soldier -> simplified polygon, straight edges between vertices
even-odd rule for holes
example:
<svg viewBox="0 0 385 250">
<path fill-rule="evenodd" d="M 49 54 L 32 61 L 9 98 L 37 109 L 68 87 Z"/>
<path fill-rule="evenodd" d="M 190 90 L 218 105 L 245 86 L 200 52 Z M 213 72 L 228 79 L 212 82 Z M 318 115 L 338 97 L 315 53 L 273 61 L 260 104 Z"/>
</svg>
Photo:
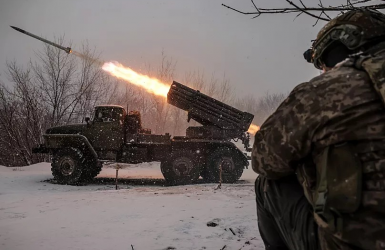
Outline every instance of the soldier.
<svg viewBox="0 0 385 250">
<path fill-rule="evenodd" d="M 253 170 L 260 174 L 256 181 L 258 223 L 261 235 L 267 249 L 289 249 L 293 250 L 310 249 L 385 249 L 385 15 L 379 12 L 362 9 L 347 12 L 330 21 L 319 33 L 313 45 L 310 61 L 324 73 L 308 82 L 298 85 L 278 108 L 265 122 L 255 137 L 252 155 Z"/>
</svg>

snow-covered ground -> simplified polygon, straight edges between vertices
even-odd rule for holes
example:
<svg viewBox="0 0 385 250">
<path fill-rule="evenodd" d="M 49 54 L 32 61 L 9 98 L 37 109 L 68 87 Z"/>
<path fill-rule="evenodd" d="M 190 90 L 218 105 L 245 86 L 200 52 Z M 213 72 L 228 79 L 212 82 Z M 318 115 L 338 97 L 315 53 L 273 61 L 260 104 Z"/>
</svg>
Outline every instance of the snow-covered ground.
<svg viewBox="0 0 385 250">
<path fill-rule="evenodd" d="M 0 250 L 76 250 L 80 249 L 99 250 L 117 250 L 188 249 L 194 250 L 205 249 L 233 249 L 237 250 L 264 249 L 258 230 L 256 218 L 255 196 L 253 192 L 253 182 L 256 176 L 251 170 L 246 170 L 240 181 L 235 184 L 224 184 L 221 189 L 215 190 L 217 184 L 203 184 L 169 187 L 163 186 L 163 179 L 157 163 L 135 165 L 119 171 L 119 190 L 115 190 L 112 177 L 115 177 L 115 170 L 105 167 L 97 179 L 100 183 L 95 182 L 86 186 L 64 186 L 45 181 L 52 178 L 49 163 L 42 163 L 21 168 L 7 168 L 0 165 Z M 218 225 L 215 227 L 208 227 L 207 223 L 214 220 Z"/>
</svg>

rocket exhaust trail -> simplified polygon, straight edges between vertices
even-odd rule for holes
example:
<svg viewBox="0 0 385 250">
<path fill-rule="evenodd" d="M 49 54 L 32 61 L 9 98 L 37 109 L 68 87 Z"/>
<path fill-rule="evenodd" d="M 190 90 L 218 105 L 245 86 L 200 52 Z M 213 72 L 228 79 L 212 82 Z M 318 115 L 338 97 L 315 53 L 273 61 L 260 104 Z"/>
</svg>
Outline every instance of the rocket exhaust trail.
<svg viewBox="0 0 385 250">
<path fill-rule="evenodd" d="M 95 59 L 93 58 L 83 54 L 74 50 L 71 50 L 71 54 L 72 54 L 80 58 L 85 60 L 89 60 L 96 64 L 97 66 L 101 67 L 107 62 L 101 61 L 103 60 Z"/>
</svg>

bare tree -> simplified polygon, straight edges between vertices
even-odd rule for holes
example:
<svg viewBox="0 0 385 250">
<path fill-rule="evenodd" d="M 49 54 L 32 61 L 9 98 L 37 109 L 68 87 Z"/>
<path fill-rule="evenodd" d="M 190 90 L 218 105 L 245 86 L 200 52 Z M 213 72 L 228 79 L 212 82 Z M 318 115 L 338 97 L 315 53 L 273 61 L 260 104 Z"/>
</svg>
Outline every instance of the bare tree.
<svg viewBox="0 0 385 250">
<path fill-rule="evenodd" d="M 66 121 L 69 122 L 75 117 L 75 121 L 78 121 L 79 117 L 83 117 L 92 110 L 96 103 L 100 102 L 105 95 L 109 93 L 109 90 L 114 89 L 113 86 L 109 85 L 110 79 L 102 70 L 99 64 L 95 63 L 99 57 L 95 49 L 91 49 L 88 42 L 82 43 L 82 49 L 81 51 L 83 56 L 80 61 L 78 68 L 76 79 L 73 84 L 74 93 L 70 93 L 72 96 L 72 100 L 67 107 L 68 107 L 68 112 Z"/>
<path fill-rule="evenodd" d="M 152 125 L 156 133 L 161 133 L 167 130 L 171 132 L 169 127 L 165 128 L 169 117 L 170 112 L 170 108 L 163 97 L 156 96 L 152 96 L 153 110 L 153 117 L 155 117 Z M 171 83 L 174 78 L 175 72 L 176 62 L 172 58 L 168 58 L 162 50 L 162 57 L 160 66 L 157 69 L 155 74 L 158 79 L 162 82 L 167 82 Z"/>
<path fill-rule="evenodd" d="M 376 10 L 385 9 L 385 4 L 380 3 L 384 1 L 376 0 L 348 0 L 343 4 L 332 6 L 324 6 L 321 0 L 320 0 L 316 6 L 310 6 L 306 5 L 304 0 L 298 0 L 298 2 L 293 1 L 289 0 L 284 0 L 288 6 L 279 8 L 265 8 L 257 7 L 255 0 L 251 0 L 252 5 L 254 9 L 253 11 L 242 11 L 224 4 L 221 4 L 225 7 L 242 14 L 246 15 L 250 15 L 256 18 L 262 15 L 269 14 L 288 14 L 293 13 L 297 14 L 297 17 L 304 14 L 317 19 L 316 23 L 320 20 L 327 21 L 331 20 L 330 13 L 339 13 L 359 9 L 369 9 Z"/>
<path fill-rule="evenodd" d="M 43 52 L 38 53 L 39 60 L 33 63 L 32 67 L 36 81 L 37 86 L 41 89 L 43 100 L 51 114 L 51 120 L 50 125 L 53 126 L 63 123 L 77 121 L 92 109 L 94 105 L 102 99 L 114 86 L 109 85 L 110 79 L 102 70 L 99 66 L 97 62 L 98 55 L 95 49 L 90 49 L 88 43 L 83 43 L 81 51 L 83 56 L 79 59 L 65 53 L 61 50 L 48 45 L 45 46 Z M 64 38 L 62 37 L 57 40 L 58 44 L 64 44 Z"/>
<path fill-rule="evenodd" d="M 287 95 L 281 93 L 277 93 L 271 94 L 267 92 L 263 97 L 258 100 L 257 108 L 258 109 L 254 111 L 256 116 L 255 122 L 256 120 L 257 124 L 262 124 L 278 107 L 283 101 L 286 97 Z"/>
<path fill-rule="evenodd" d="M 41 135 L 46 126 L 46 115 L 44 107 L 40 105 L 41 95 L 38 88 L 31 83 L 30 71 L 21 69 L 14 63 L 8 63 L 9 76 L 14 85 L 12 89 L 6 88 L 4 84 L 0 84 L 0 162 L 8 164 L 16 163 L 17 164 L 28 165 L 36 161 L 42 161 L 42 157 L 32 155 L 31 148 L 35 145 L 41 142 Z"/>
<path fill-rule="evenodd" d="M 36 84 L 41 90 L 43 100 L 46 105 L 50 113 L 50 126 L 58 125 L 70 107 L 75 95 L 77 95 L 76 91 L 72 83 L 76 73 L 76 63 L 75 58 L 59 49 L 45 44 L 43 52 L 37 52 L 38 60 L 33 63 L 31 61 L 31 67 L 34 73 Z M 61 37 L 55 41 L 62 46 L 65 38 Z"/>
<path fill-rule="evenodd" d="M 27 165 L 44 160 L 43 156 L 33 155 L 31 149 L 41 143 L 42 135 L 48 127 L 64 124 L 71 122 L 77 122 L 97 104 L 108 102 L 116 90 L 116 84 L 103 72 L 94 60 L 88 58 L 96 58 L 96 52 L 85 43 L 82 50 L 85 56 L 79 59 L 75 57 L 70 57 L 58 49 L 47 46 L 43 51 L 37 54 L 37 60 L 29 63 L 25 70 L 15 62 L 7 62 L 8 87 L 4 84 L 0 84 L 0 164 L 15 165 Z M 59 38 L 58 43 L 64 43 L 64 38 Z"/>
<path fill-rule="evenodd" d="M 224 73 L 220 83 L 219 86 L 219 90 L 217 95 L 217 99 L 225 103 L 230 103 L 234 100 L 234 96 L 235 97 L 233 88 L 231 87 L 230 80 L 226 77 L 225 73 Z"/>
</svg>

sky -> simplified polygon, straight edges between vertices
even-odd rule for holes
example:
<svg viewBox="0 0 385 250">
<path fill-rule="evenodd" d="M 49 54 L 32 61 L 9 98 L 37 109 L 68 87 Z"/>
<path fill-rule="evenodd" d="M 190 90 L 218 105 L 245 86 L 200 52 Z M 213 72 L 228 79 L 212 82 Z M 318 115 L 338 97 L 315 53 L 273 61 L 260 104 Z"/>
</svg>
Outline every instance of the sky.
<svg viewBox="0 0 385 250">
<path fill-rule="evenodd" d="M 101 53 L 101 59 L 108 61 L 117 61 L 140 72 L 148 64 L 155 66 L 160 64 L 162 51 L 177 62 L 176 73 L 176 81 L 182 82 L 184 73 L 190 71 L 201 71 L 209 78 L 213 73 L 219 78 L 225 74 L 239 97 L 250 95 L 260 97 L 267 93 L 286 93 L 299 84 L 321 73 L 303 59 L 303 52 L 311 46 L 311 40 L 315 38 L 318 31 L 326 23 L 322 22 L 314 27 L 315 19 L 303 15 L 295 19 L 295 15 L 266 15 L 253 19 L 230 10 L 220 5 L 223 3 L 244 11 L 253 11 L 253 6 L 249 0 L 79 0 L 0 0 L 0 79 L 6 81 L 5 69 L 6 61 L 16 60 L 20 64 L 26 66 L 28 61 L 36 59 L 35 52 L 43 49 L 43 44 L 39 41 L 10 29 L 10 24 L 50 40 L 62 35 L 73 44 L 74 49 L 80 48 L 82 42 L 87 41 Z M 273 7 L 284 6 L 284 0 L 255 0 L 260 7 Z M 310 5 L 317 5 L 319 0 L 304 0 Z M 324 3 L 337 2 L 329 0 Z"/>
</svg>

